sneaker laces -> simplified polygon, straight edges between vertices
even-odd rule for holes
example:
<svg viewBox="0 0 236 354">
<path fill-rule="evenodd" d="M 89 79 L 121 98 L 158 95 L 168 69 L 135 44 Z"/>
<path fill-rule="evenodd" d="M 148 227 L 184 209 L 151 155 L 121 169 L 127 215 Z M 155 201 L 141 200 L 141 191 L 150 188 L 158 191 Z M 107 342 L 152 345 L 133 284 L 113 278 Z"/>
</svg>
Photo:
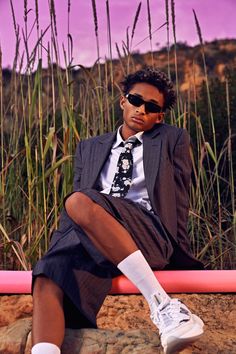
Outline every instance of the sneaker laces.
<svg viewBox="0 0 236 354">
<path fill-rule="evenodd" d="M 180 299 L 170 299 L 172 300 L 167 299 L 159 303 L 157 297 L 156 299 L 154 294 L 154 296 L 151 314 L 151 318 L 154 323 L 159 328 L 160 334 L 167 332 L 177 327 L 181 322 L 185 322 L 190 320 L 191 313 L 190 312 L 185 305 L 181 303 Z"/>
</svg>

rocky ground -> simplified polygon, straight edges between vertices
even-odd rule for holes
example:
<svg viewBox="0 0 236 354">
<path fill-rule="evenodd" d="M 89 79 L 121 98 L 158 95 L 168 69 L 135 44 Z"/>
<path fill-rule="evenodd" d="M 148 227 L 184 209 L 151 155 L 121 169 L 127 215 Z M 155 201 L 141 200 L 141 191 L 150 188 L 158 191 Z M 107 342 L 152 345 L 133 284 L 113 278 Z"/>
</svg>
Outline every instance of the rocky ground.
<svg viewBox="0 0 236 354">
<path fill-rule="evenodd" d="M 140 354 L 149 354 L 162 353 L 156 329 L 150 320 L 146 303 L 140 295 L 108 296 L 98 315 L 98 322 L 99 330 L 67 330 L 64 344 L 62 350 L 63 354 Z M 184 350 L 183 354 L 197 353 L 212 354 L 236 354 L 236 294 L 178 294 L 178 297 L 194 312 L 200 315 L 205 323 L 205 334 L 201 339 L 189 348 Z M 30 338 L 32 307 L 32 299 L 30 295 L 0 296 L 0 354 L 30 354 Z"/>
</svg>

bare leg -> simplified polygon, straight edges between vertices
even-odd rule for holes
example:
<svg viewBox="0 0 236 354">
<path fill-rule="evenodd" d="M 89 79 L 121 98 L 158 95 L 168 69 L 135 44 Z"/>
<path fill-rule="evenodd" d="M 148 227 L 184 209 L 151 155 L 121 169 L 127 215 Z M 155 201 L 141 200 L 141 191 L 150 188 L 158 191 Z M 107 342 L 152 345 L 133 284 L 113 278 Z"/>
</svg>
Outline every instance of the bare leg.
<svg viewBox="0 0 236 354">
<path fill-rule="evenodd" d="M 138 250 L 136 245 L 131 236 L 121 224 L 99 205 L 95 203 L 88 197 L 82 193 L 78 192 L 74 192 L 66 201 L 66 205 L 65 206 L 68 214 L 74 222 L 81 226 L 98 250 L 108 259 L 114 264 L 116 265 L 132 253 Z"/>
<path fill-rule="evenodd" d="M 77 224 L 81 226 L 97 248 L 103 255 L 113 263 L 117 265 L 122 260 L 138 249 L 132 238 L 123 226 L 101 207 L 84 194 L 77 192 L 69 197 L 66 202 L 66 209 L 68 214 Z M 32 341 L 33 345 L 40 342 L 49 342 L 61 347 L 64 338 L 65 324 L 63 309 L 63 292 L 56 284 L 49 279 L 44 277 L 38 277 L 35 282 L 34 288 L 33 303 L 34 310 L 33 313 L 33 318 Z"/>
<path fill-rule="evenodd" d="M 64 339 L 65 323 L 63 309 L 63 293 L 61 289 L 53 282 L 49 279 L 45 277 L 38 277 L 35 281 L 33 297 L 33 312 L 32 335 L 32 344 L 43 342 L 47 342 L 52 343 L 56 345 L 60 348 Z"/>
</svg>

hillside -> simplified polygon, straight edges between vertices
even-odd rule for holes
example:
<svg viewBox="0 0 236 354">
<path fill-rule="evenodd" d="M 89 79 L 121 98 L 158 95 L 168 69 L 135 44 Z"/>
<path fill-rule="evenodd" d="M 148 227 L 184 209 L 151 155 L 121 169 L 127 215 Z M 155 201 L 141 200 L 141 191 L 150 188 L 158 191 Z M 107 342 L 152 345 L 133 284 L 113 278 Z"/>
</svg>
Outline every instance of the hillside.
<svg viewBox="0 0 236 354">
<path fill-rule="evenodd" d="M 194 83 L 197 85 L 201 84 L 204 77 L 203 67 L 203 63 L 200 45 L 194 46 L 193 47 L 181 42 L 177 44 L 177 56 L 178 78 L 181 91 L 187 91 Z M 222 40 L 215 40 L 211 42 L 205 42 L 204 51 L 206 59 L 206 63 L 209 77 L 217 77 L 223 80 L 224 78 L 224 72 L 227 67 L 232 69 L 236 67 L 236 39 L 226 39 Z M 150 52 L 143 54 L 134 51 L 130 59 L 130 70 L 134 69 L 138 69 L 146 65 L 152 65 L 152 56 Z M 154 66 L 159 68 L 167 73 L 168 67 L 168 57 L 167 48 L 163 47 L 162 49 L 153 52 Z M 127 57 L 123 56 L 120 60 L 116 59 L 112 61 L 115 82 L 119 82 L 123 76 L 122 63 L 124 68 L 127 67 Z M 171 78 L 175 83 L 175 59 L 174 46 L 171 46 L 169 53 L 169 60 Z M 12 76 L 12 72 L 8 67 L 3 70 L 3 82 L 8 83 Z M 80 79 L 82 70 L 72 70 L 75 79 Z M 43 69 L 45 80 L 48 74 L 48 69 Z M 91 68 L 86 68 L 92 71 L 96 71 L 96 67 Z M 57 67 L 54 63 L 54 70 L 56 71 Z M 104 64 L 101 64 L 101 68 L 104 69 Z M 63 73 L 66 70 L 61 69 Z"/>
<path fill-rule="evenodd" d="M 200 45 L 192 47 L 184 43 L 178 43 L 177 48 L 177 67 L 179 88 L 182 93 L 187 93 L 192 102 L 196 92 L 199 92 L 204 80 L 204 68 Z M 206 60 L 208 79 L 216 79 L 220 82 L 224 82 L 226 68 L 234 76 L 236 82 L 236 39 L 227 39 L 223 40 L 216 40 L 205 44 L 204 50 Z M 5 132 L 10 131 L 11 127 L 10 122 L 14 114 L 12 110 L 16 105 L 17 100 L 17 112 L 19 117 L 23 115 L 23 110 L 27 114 L 28 104 L 24 108 L 22 105 L 22 96 L 26 102 L 28 93 L 29 78 L 26 74 L 14 72 L 9 69 L 2 69 L 3 87 L 3 110 L 4 116 L 8 119 L 5 122 Z M 117 88 L 124 75 L 127 74 L 129 60 L 129 72 L 139 69 L 146 65 L 152 66 L 152 56 L 150 52 L 145 54 L 140 54 L 136 52 L 129 58 L 126 56 L 112 61 L 112 64 L 108 61 L 100 66 L 101 73 L 102 91 L 105 95 L 104 87 L 110 93 L 113 80 L 115 93 L 119 95 Z M 54 64 L 50 67 L 41 69 L 43 99 L 47 108 L 47 115 L 52 113 L 55 108 L 59 115 L 62 108 L 59 98 L 60 94 L 64 95 L 64 100 L 67 100 L 68 90 L 68 71 Z M 98 66 L 88 68 L 71 68 L 70 72 L 73 88 L 73 99 L 75 112 L 79 106 L 83 106 L 85 98 L 94 88 L 99 86 L 98 77 Z M 168 57 L 167 48 L 163 48 L 158 51 L 153 52 L 153 56 L 154 66 L 168 73 Z M 176 81 L 175 58 L 174 46 L 171 46 L 169 54 L 169 67 L 171 79 L 175 84 Z M 36 72 L 33 72 L 31 79 L 31 89 L 33 86 Z"/>
<path fill-rule="evenodd" d="M 180 84 L 180 90 L 185 91 L 192 87 L 194 83 L 198 86 L 201 84 L 204 78 L 203 62 L 202 58 L 201 49 L 199 45 L 198 46 L 190 47 L 184 44 L 179 44 L 177 48 L 178 77 Z M 204 51 L 206 59 L 206 63 L 209 77 L 213 78 L 217 77 L 224 81 L 224 72 L 227 67 L 236 69 L 236 40 L 217 40 L 207 43 L 204 48 Z M 167 57 L 166 50 L 162 50 L 153 54 L 157 57 L 157 64 L 161 69 L 166 70 Z M 173 47 L 170 52 L 170 67 L 172 80 L 175 80 L 175 73 L 174 52 Z M 150 59 L 150 55 L 146 54 L 143 59 L 148 63 L 148 56 Z"/>
<path fill-rule="evenodd" d="M 194 84 L 200 86 L 204 78 L 204 69 L 200 45 L 192 47 L 184 43 L 179 43 L 177 46 L 177 56 L 178 78 L 180 89 L 182 91 L 186 91 L 190 88 L 193 88 Z M 232 69 L 236 70 L 236 39 L 226 39 L 224 40 L 216 40 L 205 44 L 204 50 L 209 78 L 219 78 L 222 82 L 224 79 L 224 73 L 226 68 Z M 167 48 L 162 48 L 161 50 L 153 52 L 154 66 L 159 68 L 167 73 L 168 67 L 168 57 Z M 137 70 L 145 65 L 152 65 L 152 56 L 150 52 L 144 54 L 134 53 L 132 56 L 132 65 L 133 63 Z M 174 83 L 176 81 L 175 72 L 175 59 L 174 46 L 172 46 L 169 53 L 169 57 L 171 78 Z M 115 81 L 118 82 L 122 79 L 122 70 L 120 60 L 114 60 Z M 123 58 L 122 61 L 125 67 L 125 62 L 127 59 Z"/>
</svg>

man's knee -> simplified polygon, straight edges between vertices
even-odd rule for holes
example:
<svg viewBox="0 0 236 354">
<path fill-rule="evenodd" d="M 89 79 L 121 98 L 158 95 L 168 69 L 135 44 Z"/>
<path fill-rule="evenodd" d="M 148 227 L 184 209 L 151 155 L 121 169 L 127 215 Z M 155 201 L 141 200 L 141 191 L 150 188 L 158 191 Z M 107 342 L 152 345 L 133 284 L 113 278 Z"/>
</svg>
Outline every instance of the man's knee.
<svg viewBox="0 0 236 354">
<path fill-rule="evenodd" d="M 53 295 L 54 295 L 59 298 L 63 298 L 63 292 L 61 288 L 54 282 L 50 279 L 44 276 L 38 276 L 35 280 L 33 291 L 33 296 L 34 298 L 42 295 L 42 296 L 46 297 L 48 295 L 46 294 Z"/>
<path fill-rule="evenodd" d="M 75 192 L 70 196 L 68 197 L 65 203 L 65 207 L 66 211 L 71 218 L 78 224 L 82 227 L 85 226 L 91 222 L 91 215 L 93 215 L 94 202 L 87 196 L 84 194 L 80 192 Z"/>
</svg>

